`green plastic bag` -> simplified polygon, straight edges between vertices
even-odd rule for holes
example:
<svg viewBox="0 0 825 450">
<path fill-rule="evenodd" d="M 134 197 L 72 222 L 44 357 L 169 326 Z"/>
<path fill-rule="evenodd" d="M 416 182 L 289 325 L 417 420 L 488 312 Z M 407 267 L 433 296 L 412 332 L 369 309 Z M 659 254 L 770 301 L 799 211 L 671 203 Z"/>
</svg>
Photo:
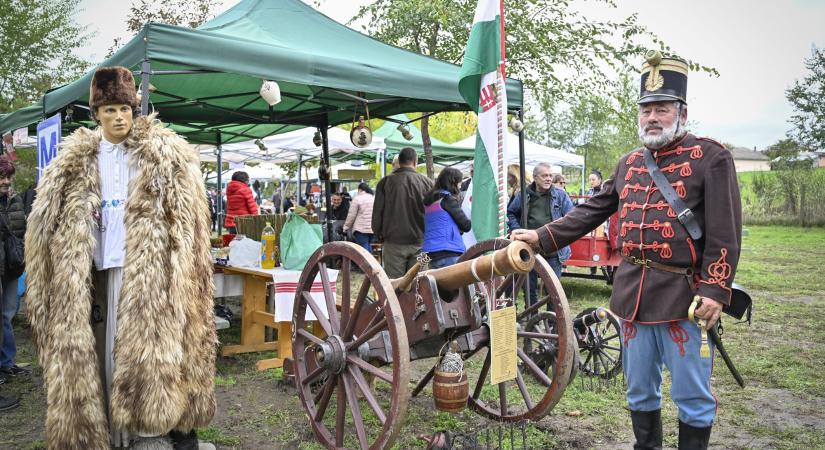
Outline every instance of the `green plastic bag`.
<svg viewBox="0 0 825 450">
<path fill-rule="evenodd" d="M 282 229 L 279 241 L 280 243 L 280 260 L 283 267 L 288 270 L 302 270 L 313 253 L 323 244 L 322 229 L 320 224 L 310 224 L 303 218 L 295 214 L 290 214 Z"/>
</svg>

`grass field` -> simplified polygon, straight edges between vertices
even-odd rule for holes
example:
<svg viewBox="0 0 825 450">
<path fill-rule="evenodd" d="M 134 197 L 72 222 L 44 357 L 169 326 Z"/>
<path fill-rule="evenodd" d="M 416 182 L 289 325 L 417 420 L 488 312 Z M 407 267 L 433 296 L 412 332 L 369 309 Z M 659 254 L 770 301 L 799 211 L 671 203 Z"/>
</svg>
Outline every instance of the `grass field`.
<svg viewBox="0 0 825 450">
<path fill-rule="evenodd" d="M 719 360 L 714 373 L 714 386 L 719 402 L 718 418 L 711 440 L 712 448 L 739 449 L 825 449 L 825 335 L 821 331 L 825 318 L 825 282 L 821 273 L 825 264 L 825 229 L 749 227 L 745 236 L 737 281 L 748 288 L 755 302 L 753 326 L 726 321 L 724 341 L 748 386 L 741 390 Z M 294 389 L 280 369 L 255 372 L 255 361 L 273 354 L 255 353 L 218 359 L 216 387 L 220 409 L 211 427 L 200 430 L 200 436 L 226 449 L 318 448 Z M 632 448 L 632 435 L 621 383 L 596 389 L 582 376 L 572 382 L 555 408 L 547 417 L 526 426 L 527 447 L 534 449 Z M 0 415 L 0 449 L 25 449 L 44 448 L 45 403 L 41 375 L 31 348 L 30 331 L 22 319 L 14 322 L 19 343 L 18 363 L 30 363 L 34 368 L 32 376 L 15 379 L 1 388 L 3 393 L 13 392 L 22 398 L 22 407 Z M 480 431 L 496 426 L 467 410 L 457 415 L 435 412 L 428 388 L 421 396 L 411 399 L 404 427 L 394 447 L 398 449 L 425 448 L 417 436 L 439 430 Z M 573 314 L 588 307 L 606 305 L 611 289 L 601 281 L 562 279 Z M 665 382 L 663 407 L 665 442 L 672 447 L 676 445 L 676 409 L 667 397 L 669 382 Z M 238 342 L 239 324 L 234 322 L 231 328 L 220 333 L 222 344 Z M 413 364 L 413 379 L 421 376 L 434 362 L 427 360 Z"/>
</svg>

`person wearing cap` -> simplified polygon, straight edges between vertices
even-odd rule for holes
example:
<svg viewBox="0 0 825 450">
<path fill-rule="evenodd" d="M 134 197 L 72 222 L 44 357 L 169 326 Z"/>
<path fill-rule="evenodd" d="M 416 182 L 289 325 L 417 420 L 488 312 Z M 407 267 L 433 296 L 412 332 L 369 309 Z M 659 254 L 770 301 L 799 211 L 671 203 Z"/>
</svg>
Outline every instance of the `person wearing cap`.
<svg viewBox="0 0 825 450">
<path fill-rule="evenodd" d="M 80 128 L 67 137 L 40 180 L 25 236 L 28 314 L 47 393 L 46 436 L 49 449 L 104 449 L 124 447 L 135 449 L 190 449 L 199 447 L 193 429 L 210 424 L 216 408 L 214 388 L 216 334 L 214 325 L 210 252 L 210 212 L 196 152 L 152 115 L 135 117 L 139 103 L 131 70 L 121 67 L 102 67 L 93 74 L 89 98 L 90 116 L 99 124 L 95 129 Z"/>
<path fill-rule="evenodd" d="M 639 104 L 639 137 L 645 146 L 621 156 L 612 175 L 603 185 L 599 193 L 561 219 L 534 230 L 521 230 L 513 237 L 550 252 L 571 243 L 618 211 L 620 219 L 619 238 L 623 260 L 616 271 L 610 309 L 622 322 L 622 361 L 627 383 L 627 399 L 638 449 L 662 448 L 661 399 L 662 367 L 668 367 L 672 380 L 670 394 L 678 409 L 679 429 L 679 449 L 705 449 L 708 445 L 717 405 L 710 383 L 714 350 L 711 342 L 709 357 L 700 354 L 701 338 L 699 326 L 687 320 L 689 308 L 695 296 L 703 301 L 694 316 L 707 320 L 709 328 L 716 323 L 724 305 L 730 304 L 731 288 L 739 258 L 741 239 L 741 204 L 734 164 L 730 152 L 714 140 L 695 136 L 685 129 L 688 109 L 686 99 L 688 66 L 684 61 L 652 52 L 642 70 Z M 682 214 L 682 222 L 654 182 L 645 163 L 645 151 L 650 151 L 657 166 L 693 215 L 692 221 Z M 695 241 L 687 229 L 698 230 L 703 233 Z"/>
</svg>

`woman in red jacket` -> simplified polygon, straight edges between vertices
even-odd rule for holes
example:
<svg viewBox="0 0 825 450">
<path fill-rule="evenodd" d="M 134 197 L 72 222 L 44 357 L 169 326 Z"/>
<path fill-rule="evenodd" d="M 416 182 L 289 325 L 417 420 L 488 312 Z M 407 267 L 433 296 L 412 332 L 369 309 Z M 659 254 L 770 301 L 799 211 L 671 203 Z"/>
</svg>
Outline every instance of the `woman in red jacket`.
<svg viewBox="0 0 825 450">
<path fill-rule="evenodd" d="M 224 225 L 230 234 L 236 234 L 235 221 L 235 216 L 250 215 L 258 215 L 258 208 L 253 194 L 248 184 L 249 180 L 248 173 L 241 171 L 237 171 L 232 174 L 232 179 L 228 184 L 226 190 L 226 202 L 227 210 Z"/>
</svg>

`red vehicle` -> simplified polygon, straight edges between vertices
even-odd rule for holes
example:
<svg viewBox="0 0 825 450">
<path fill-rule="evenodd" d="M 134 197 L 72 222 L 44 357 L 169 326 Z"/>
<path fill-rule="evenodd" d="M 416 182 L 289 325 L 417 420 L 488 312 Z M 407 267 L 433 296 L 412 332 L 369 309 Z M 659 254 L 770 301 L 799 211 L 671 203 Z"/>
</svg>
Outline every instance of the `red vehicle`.
<svg viewBox="0 0 825 450">
<path fill-rule="evenodd" d="M 583 273 L 564 271 L 561 275 L 576 278 L 599 279 L 605 280 L 608 284 L 612 284 L 615 270 L 621 261 L 621 257 L 618 246 L 618 213 L 614 213 L 608 220 L 606 233 L 602 230 L 606 227 L 601 225 L 596 229 L 574 242 L 570 245 L 572 253 L 570 258 L 564 264 L 568 267 L 578 267 L 595 268 L 589 273 Z"/>
</svg>

